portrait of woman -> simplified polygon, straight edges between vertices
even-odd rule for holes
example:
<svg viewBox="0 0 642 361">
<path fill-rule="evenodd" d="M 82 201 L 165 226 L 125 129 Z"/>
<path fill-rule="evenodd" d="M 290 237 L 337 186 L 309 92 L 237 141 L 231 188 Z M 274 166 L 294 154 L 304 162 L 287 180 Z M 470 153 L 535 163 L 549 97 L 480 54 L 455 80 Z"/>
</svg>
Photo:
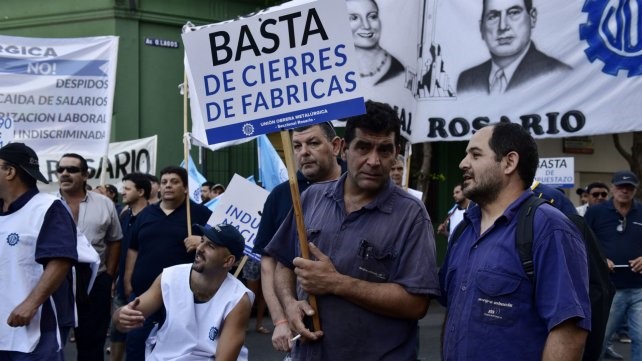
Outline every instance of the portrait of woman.
<svg viewBox="0 0 642 361">
<path fill-rule="evenodd" d="M 358 63 L 358 71 L 361 78 L 361 83 L 368 87 L 390 82 L 398 82 L 402 87 L 405 79 L 405 66 L 397 59 L 380 46 L 379 42 L 381 37 L 382 25 L 379 15 L 379 8 L 377 4 L 374 0 L 346 0 L 350 25 L 352 32 Z"/>
</svg>

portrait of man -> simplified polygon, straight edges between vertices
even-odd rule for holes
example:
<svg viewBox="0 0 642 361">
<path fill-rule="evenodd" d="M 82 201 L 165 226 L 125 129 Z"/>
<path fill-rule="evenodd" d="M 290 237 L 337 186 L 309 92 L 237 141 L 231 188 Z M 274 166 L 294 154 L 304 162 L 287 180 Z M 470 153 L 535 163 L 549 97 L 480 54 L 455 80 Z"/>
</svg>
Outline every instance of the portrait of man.
<svg viewBox="0 0 642 361">
<path fill-rule="evenodd" d="M 537 19 L 537 11 L 533 4 L 532 0 L 483 0 L 483 6 L 480 27 L 481 36 L 489 50 L 491 58 L 483 63 L 462 72 L 459 77 L 457 84 L 457 93 L 476 92 L 491 94 L 501 94 L 522 86 L 535 79 L 548 75 L 562 73 L 570 71 L 571 67 L 554 58 L 550 57 L 539 50 L 531 39 L 532 32 L 536 25 Z"/>
</svg>

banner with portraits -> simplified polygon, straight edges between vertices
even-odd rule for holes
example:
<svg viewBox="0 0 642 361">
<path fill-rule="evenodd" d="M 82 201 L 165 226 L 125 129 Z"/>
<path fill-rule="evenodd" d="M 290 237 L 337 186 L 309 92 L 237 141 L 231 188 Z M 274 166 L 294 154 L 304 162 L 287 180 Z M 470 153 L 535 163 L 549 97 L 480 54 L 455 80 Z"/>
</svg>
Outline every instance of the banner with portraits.
<svg viewBox="0 0 642 361">
<path fill-rule="evenodd" d="M 642 86 L 642 7 L 638 1 L 624 0 L 391 0 L 346 0 L 362 84 L 367 99 L 389 103 L 396 108 L 402 121 L 402 134 L 412 142 L 466 140 L 478 129 L 489 123 L 508 121 L 522 124 L 536 138 L 566 137 L 628 132 L 642 129 L 642 121 L 637 105 Z"/>
</svg>

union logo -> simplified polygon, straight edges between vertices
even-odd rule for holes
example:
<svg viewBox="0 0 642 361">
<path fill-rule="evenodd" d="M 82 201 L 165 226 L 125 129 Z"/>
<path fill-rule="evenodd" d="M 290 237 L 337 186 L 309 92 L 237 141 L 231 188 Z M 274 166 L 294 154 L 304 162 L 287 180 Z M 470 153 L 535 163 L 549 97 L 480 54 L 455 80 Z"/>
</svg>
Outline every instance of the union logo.
<svg viewBox="0 0 642 361">
<path fill-rule="evenodd" d="M 11 246 L 15 246 L 19 241 L 19 235 L 16 233 L 10 233 L 7 237 L 7 243 Z"/>
</svg>

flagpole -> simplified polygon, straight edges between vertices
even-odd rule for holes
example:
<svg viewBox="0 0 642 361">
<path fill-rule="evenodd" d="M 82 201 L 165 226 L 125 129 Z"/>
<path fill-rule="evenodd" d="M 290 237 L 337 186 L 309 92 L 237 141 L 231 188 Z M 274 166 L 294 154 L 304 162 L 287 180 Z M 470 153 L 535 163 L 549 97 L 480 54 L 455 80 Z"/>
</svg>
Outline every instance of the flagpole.
<svg viewBox="0 0 642 361">
<path fill-rule="evenodd" d="M 288 130 L 282 130 L 280 132 L 283 145 L 286 162 L 286 166 L 288 173 L 288 177 L 292 198 L 293 207 L 300 247 L 302 257 L 306 259 L 310 259 L 309 248 L 302 210 L 298 185 L 296 177 L 295 166 L 293 155 L 293 148 L 290 136 Z M 317 301 L 315 295 L 308 295 L 308 301 L 310 305 L 315 311 L 312 317 L 314 330 L 316 331 L 321 330 Z"/>
<path fill-rule="evenodd" d="M 184 147 L 184 159 L 186 171 L 189 170 L 189 157 L 188 132 L 188 92 L 187 73 L 185 69 L 184 73 L 183 90 L 183 121 L 184 135 L 183 139 Z M 186 190 L 186 206 L 187 228 L 187 233 L 188 237 L 192 235 L 191 218 L 191 201 L 189 187 L 189 182 L 185 184 Z"/>
</svg>

